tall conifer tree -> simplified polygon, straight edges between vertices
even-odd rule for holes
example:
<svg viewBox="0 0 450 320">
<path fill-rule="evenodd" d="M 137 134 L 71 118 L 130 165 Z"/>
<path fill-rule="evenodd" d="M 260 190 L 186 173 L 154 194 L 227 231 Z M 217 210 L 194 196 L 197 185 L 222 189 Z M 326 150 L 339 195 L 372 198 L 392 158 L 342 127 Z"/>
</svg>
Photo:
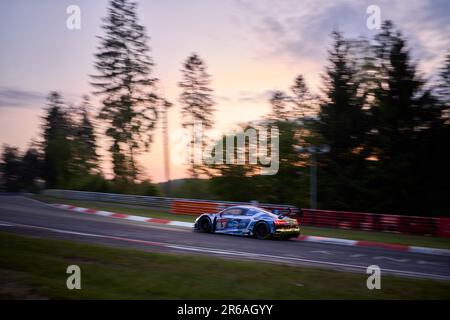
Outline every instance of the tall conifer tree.
<svg viewBox="0 0 450 320">
<path fill-rule="evenodd" d="M 148 39 L 145 28 L 139 24 L 136 11 L 136 3 L 129 0 L 111 0 L 108 10 L 108 15 L 104 20 L 104 35 L 99 37 L 100 41 L 95 64 L 98 74 L 92 76 L 92 83 L 97 90 L 96 93 L 102 97 L 102 108 L 98 117 L 106 122 L 106 134 L 112 141 L 109 151 L 111 152 L 114 173 L 116 178 L 130 182 L 136 179 L 139 171 L 136 156 L 142 147 L 148 147 L 152 140 L 152 133 L 157 117 L 157 97 L 154 92 L 154 86 L 157 79 L 151 77 L 153 62 L 149 55 L 150 48 L 147 43 Z"/>
</svg>

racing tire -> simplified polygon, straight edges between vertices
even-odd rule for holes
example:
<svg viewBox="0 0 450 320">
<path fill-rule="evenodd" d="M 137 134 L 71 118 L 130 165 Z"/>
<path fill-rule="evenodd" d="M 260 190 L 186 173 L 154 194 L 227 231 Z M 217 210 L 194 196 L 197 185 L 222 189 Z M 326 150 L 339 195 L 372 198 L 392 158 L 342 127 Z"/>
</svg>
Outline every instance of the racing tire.
<svg viewBox="0 0 450 320">
<path fill-rule="evenodd" d="M 198 230 L 201 232 L 208 233 L 212 232 L 212 227 L 211 220 L 207 217 L 202 217 L 198 222 Z"/>
<path fill-rule="evenodd" d="M 271 238 L 271 235 L 269 227 L 267 223 L 263 222 L 259 222 L 254 226 L 253 233 L 256 238 L 262 240 L 266 240 Z"/>
</svg>

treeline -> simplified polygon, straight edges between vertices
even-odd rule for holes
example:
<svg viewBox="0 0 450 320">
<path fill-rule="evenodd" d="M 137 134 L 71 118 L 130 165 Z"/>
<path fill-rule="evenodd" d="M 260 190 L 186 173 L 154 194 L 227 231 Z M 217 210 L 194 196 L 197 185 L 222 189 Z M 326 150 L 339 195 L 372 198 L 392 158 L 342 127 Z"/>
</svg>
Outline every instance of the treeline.
<svg viewBox="0 0 450 320">
<path fill-rule="evenodd" d="M 103 176 L 99 167 L 99 157 L 97 153 L 97 140 L 94 130 L 93 118 L 90 113 L 91 107 L 88 96 L 84 96 L 82 103 L 78 106 L 71 106 L 65 103 L 60 94 L 56 92 L 51 92 L 48 97 L 48 103 L 43 120 L 40 140 L 36 142 L 23 154 L 16 148 L 5 145 L 1 158 L 0 168 L 2 175 L 2 187 L 5 191 L 14 192 L 24 191 L 37 192 L 44 188 L 53 188 L 147 195 L 153 195 L 157 193 L 155 186 L 148 180 L 138 181 L 131 181 L 118 179 L 108 180 Z"/>
<path fill-rule="evenodd" d="M 243 129 L 250 127 L 277 125 L 280 132 L 280 169 L 276 176 L 259 176 L 257 166 L 217 165 L 208 167 L 208 171 L 212 178 L 210 184 L 213 193 L 227 200 L 257 200 L 267 202 L 292 203 L 302 207 L 309 207 L 309 162 L 310 154 L 299 153 L 298 146 L 328 146 L 329 152 L 318 154 L 318 208 L 326 209 L 423 215 L 448 216 L 450 212 L 448 203 L 450 171 L 450 54 L 444 62 L 436 78 L 426 81 L 418 72 L 404 38 L 391 22 L 385 22 L 378 35 L 368 40 L 357 40 L 347 39 L 339 32 L 333 32 L 333 43 L 328 53 L 328 63 L 323 76 L 323 92 L 318 98 L 310 93 L 301 74 L 296 78 L 289 92 L 276 91 L 271 99 L 272 111 L 268 119 L 257 125 L 251 123 L 243 125 Z"/>
</svg>

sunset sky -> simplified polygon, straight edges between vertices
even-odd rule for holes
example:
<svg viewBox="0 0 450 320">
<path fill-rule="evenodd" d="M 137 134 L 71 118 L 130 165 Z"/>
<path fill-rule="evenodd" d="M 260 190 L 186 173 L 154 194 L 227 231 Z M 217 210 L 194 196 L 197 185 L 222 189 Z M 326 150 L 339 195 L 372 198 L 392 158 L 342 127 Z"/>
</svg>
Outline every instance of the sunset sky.
<svg viewBox="0 0 450 320">
<path fill-rule="evenodd" d="M 180 128 L 179 88 L 180 72 L 183 61 L 194 51 L 205 60 L 212 78 L 212 87 L 216 104 L 216 127 L 222 130 L 239 122 L 258 119 L 269 112 L 268 99 L 272 90 L 287 90 L 297 74 L 303 74 L 313 92 L 320 93 L 321 77 L 326 61 L 326 51 L 330 43 L 330 32 L 340 30 L 348 37 L 371 36 L 378 31 L 366 28 L 367 6 L 374 4 L 381 8 L 381 19 L 392 19 L 408 39 L 414 58 L 420 61 L 420 70 L 427 79 L 432 77 L 450 49 L 450 0 L 373 1 L 347 0 L 338 1 L 296 0 L 142 0 L 138 2 L 139 22 L 145 26 L 150 37 L 151 55 L 155 63 L 154 76 L 160 79 L 159 91 L 176 105 L 170 112 L 170 129 Z M 102 34 L 100 19 L 106 15 L 107 0 L 18 0 L 10 1 L 2 0 L 0 7 L 0 145 L 7 144 L 17 146 L 24 150 L 32 139 L 38 139 L 46 94 L 53 90 L 59 91 L 69 103 L 79 103 L 82 94 L 91 93 L 93 88 L 89 84 L 89 75 L 94 74 L 93 57 L 98 42 L 96 36 Z M 158 126 L 151 152 L 141 155 L 141 162 L 147 175 L 157 182 L 164 180 L 161 133 Z M 73 3 L 81 8 L 81 30 L 69 30 L 66 26 L 66 8 Z M 184 166 L 172 164 L 172 178 L 186 177 Z M 105 173 L 111 172 L 106 156 L 103 166 Z"/>
</svg>

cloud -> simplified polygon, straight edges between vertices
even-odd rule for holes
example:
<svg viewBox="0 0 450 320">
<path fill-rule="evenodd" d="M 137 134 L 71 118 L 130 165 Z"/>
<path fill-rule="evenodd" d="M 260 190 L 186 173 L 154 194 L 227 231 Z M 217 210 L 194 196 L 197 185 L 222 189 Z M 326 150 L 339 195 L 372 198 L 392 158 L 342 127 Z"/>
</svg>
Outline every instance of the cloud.
<svg viewBox="0 0 450 320">
<path fill-rule="evenodd" d="M 366 25 L 368 16 L 366 10 L 368 6 L 374 4 L 381 8 L 381 20 L 392 20 L 407 38 L 414 58 L 419 60 L 421 69 L 427 73 L 431 73 L 438 68 L 444 56 L 450 49 L 450 26 L 448 18 L 450 14 L 450 2 L 446 0 L 429 1 L 425 0 L 411 0 L 406 3 L 401 0 L 396 1 L 384 0 L 347 0 L 341 1 L 289 0 L 281 1 L 261 0 L 257 1 L 241 0 L 236 0 L 239 8 L 241 21 L 246 21 L 247 31 L 254 39 L 254 47 L 259 59 L 274 58 L 284 61 L 289 64 L 314 61 L 316 65 L 324 65 L 328 49 L 331 42 L 330 34 L 334 30 L 342 31 L 346 37 L 355 38 L 361 36 L 371 37 L 379 31 L 367 29 Z"/>
<path fill-rule="evenodd" d="M 267 103 L 272 95 L 273 94 L 273 90 L 266 90 L 261 92 L 246 90 L 242 90 L 237 93 L 235 97 L 236 97 L 237 102 L 242 102 L 261 103 L 259 102 Z"/>
<path fill-rule="evenodd" d="M 37 92 L 18 89 L 6 87 L 0 87 L 0 108 L 31 108 L 42 107 L 45 101 L 45 95 Z"/>
<path fill-rule="evenodd" d="M 328 1 L 324 1 L 320 2 L 308 0 L 300 1 L 289 1 L 278 2 L 264 0 L 250 3 L 243 0 L 239 0 L 239 4 L 242 10 L 242 19 L 248 22 L 250 31 L 259 42 L 259 51 L 264 52 L 264 56 L 284 58 L 284 59 L 317 57 L 322 56 L 326 49 L 325 45 L 328 41 L 331 32 L 335 26 L 335 16 L 351 15 L 354 9 L 348 5 L 339 5 L 334 2 Z M 350 20 L 343 17 L 343 20 Z"/>
<path fill-rule="evenodd" d="M 273 90 L 258 91 L 248 90 L 240 90 L 240 91 L 227 94 L 228 95 L 216 95 L 215 98 L 217 101 L 229 104 L 230 103 L 268 103 L 273 94 Z"/>
</svg>

